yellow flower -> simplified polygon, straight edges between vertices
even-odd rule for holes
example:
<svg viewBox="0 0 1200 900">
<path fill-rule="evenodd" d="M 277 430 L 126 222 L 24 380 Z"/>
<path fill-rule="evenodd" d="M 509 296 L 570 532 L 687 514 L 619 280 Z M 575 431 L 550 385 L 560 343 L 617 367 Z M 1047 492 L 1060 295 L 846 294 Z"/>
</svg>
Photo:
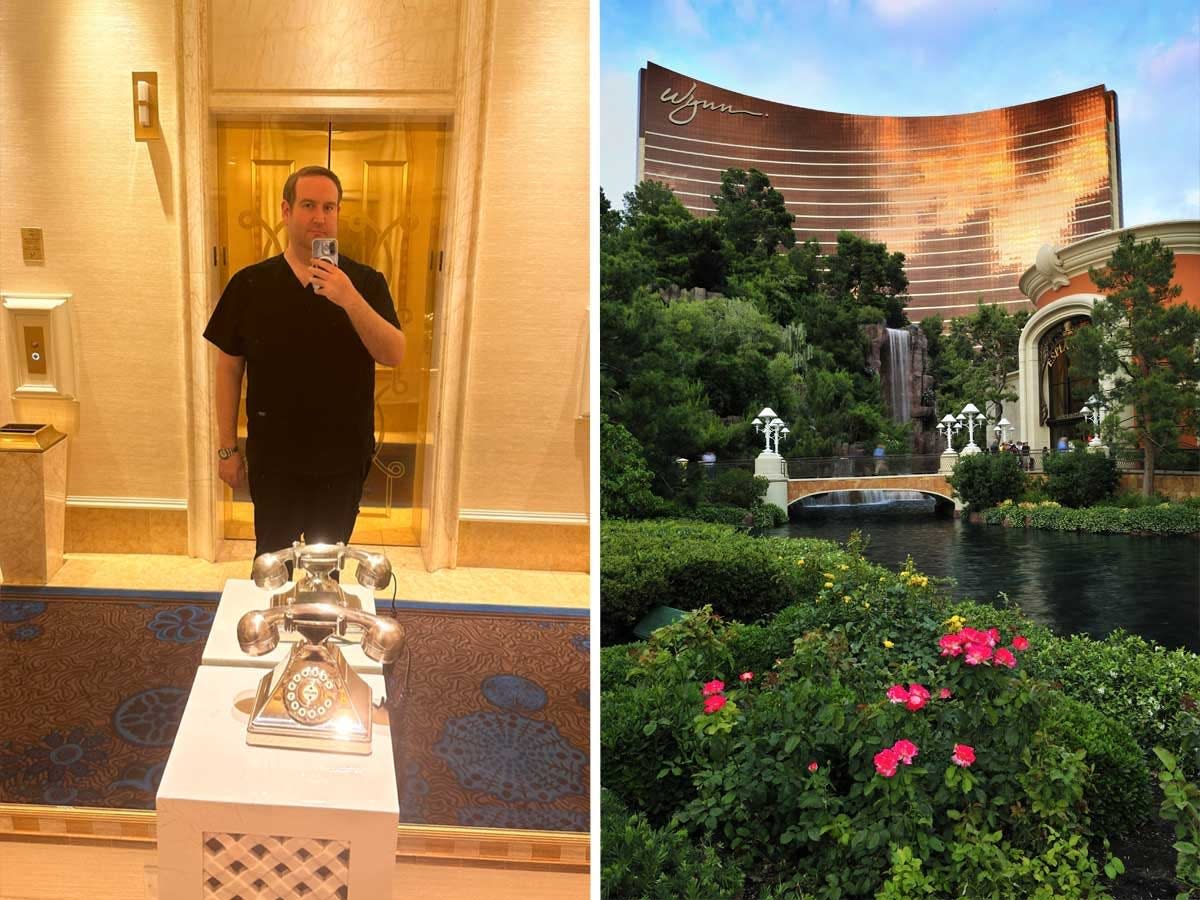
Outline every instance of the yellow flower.
<svg viewBox="0 0 1200 900">
<path fill-rule="evenodd" d="M 831 573 L 822 573 L 825 578 L 828 579 L 833 579 L 835 576 Z"/>
<path fill-rule="evenodd" d="M 869 601 L 864 601 L 862 605 L 864 610 L 868 610 L 870 609 L 870 605 Z"/>
<path fill-rule="evenodd" d="M 885 649 L 892 649 L 895 645 L 891 640 L 884 639 L 882 643 Z"/>
<path fill-rule="evenodd" d="M 833 586 L 832 582 L 825 582 L 824 587 L 826 589 L 831 589 Z"/>
<path fill-rule="evenodd" d="M 965 626 L 966 620 L 957 614 L 952 616 L 943 623 L 947 625 L 952 632 L 958 632 Z"/>
<path fill-rule="evenodd" d="M 851 598 L 849 595 L 843 595 L 843 601 L 846 602 L 850 602 Z"/>
<path fill-rule="evenodd" d="M 801 558 L 801 559 L 797 560 L 797 565 L 802 567 L 805 563 L 805 559 Z"/>
<path fill-rule="evenodd" d="M 838 568 L 842 571 L 847 571 L 850 567 L 846 564 L 839 564 Z"/>
</svg>

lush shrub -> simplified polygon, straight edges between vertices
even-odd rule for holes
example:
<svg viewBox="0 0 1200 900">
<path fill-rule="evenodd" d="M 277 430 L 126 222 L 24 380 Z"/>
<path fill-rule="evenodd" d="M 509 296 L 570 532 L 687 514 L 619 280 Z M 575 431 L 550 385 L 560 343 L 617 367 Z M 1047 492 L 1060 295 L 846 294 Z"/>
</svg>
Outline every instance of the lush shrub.
<svg viewBox="0 0 1200 900">
<path fill-rule="evenodd" d="M 619 687 L 628 681 L 629 674 L 636 665 L 636 655 L 642 645 L 637 644 L 602 647 L 600 653 L 600 683 L 602 691 Z"/>
<path fill-rule="evenodd" d="M 1053 500 L 1065 506 L 1076 508 L 1088 507 L 1115 493 L 1119 480 L 1115 461 L 1102 453 L 1077 452 L 1056 452 L 1047 457 L 1044 467 L 1046 475 L 1046 491 Z"/>
<path fill-rule="evenodd" d="M 701 482 L 704 486 L 704 498 L 712 504 L 733 506 L 748 509 L 765 495 L 769 483 L 765 478 L 755 476 L 751 470 L 733 467 L 719 467 Z"/>
<path fill-rule="evenodd" d="M 1085 797 L 1095 830 L 1104 835 L 1117 835 L 1134 829 L 1147 818 L 1150 812 L 1150 775 L 1143 752 L 1126 725 L 1105 715 L 1089 705 L 1062 695 L 1054 695 L 1043 715 L 1042 727 L 1062 746 L 1087 751 L 1086 761 L 1093 767 L 1094 775 Z"/>
<path fill-rule="evenodd" d="M 1066 694 L 1091 705 L 1109 717 L 1128 726 L 1148 760 L 1155 745 L 1165 747 L 1175 754 L 1186 753 L 1189 745 L 1186 733 L 1191 723 L 1188 710 L 1200 696 L 1200 655 L 1183 650 L 1170 650 L 1118 630 L 1101 642 L 1080 634 L 1058 639 L 1033 648 L 1029 664 L 1039 676 L 1055 681 Z"/>
<path fill-rule="evenodd" d="M 1162 766 L 1159 776 L 1159 784 L 1164 797 L 1160 810 L 1161 817 L 1173 824 L 1178 841 L 1173 845 L 1177 853 L 1176 864 L 1176 878 L 1191 890 L 1176 895 L 1181 900 L 1196 896 L 1200 889 L 1200 786 L 1196 782 L 1194 772 L 1190 779 L 1173 754 L 1157 746 L 1154 750 Z"/>
<path fill-rule="evenodd" d="M 747 896 L 785 898 L 851 896 L 1100 897 L 1099 870 L 1105 858 L 1097 835 L 1125 828 L 1138 817 L 1149 778 L 1123 726 L 1127 725 L 1147 755 L 1156 742 L 1200 765 L 1200 719 L 1186 712 L 1200 696 L 1200 656 L 1167 650 L 1118 632 L 1107 641 L 1055 637 L 1013 608 L 948 600 L 932 580 L 912 569 L 891 573 L 862 559 L 856 541 L 841 549 L 827 542 L 747 538 L 727 529 L 670 523 L 672 550 L 687 557 L 686 540 L 735 540 L 769 550 L 759 559 L 794 602 L 761 624 L 740 624 L 735 609 L 722 618 L 705 609 L 658 631 L 644 644 L 601 653 L 604 784 L 640 805 L 653 823 L 685 823 L 695 840 L 722 845 L 747 874 Z M 938 635 L 964 624 L 1030 640 L 1015 672 L 966 667 L 939 654 Z M 969 794 L 930 761 L 949 750 L 946 729 L 973 728 L 980 726 Z M 915 764 L 869 793 L 873 754 L 902 736 L 921 748 Z M 925 684 L 934 696 L 925 709 L 905 717 L 878 695 L 889 684 Z M 700 685 L 713 677 L 726 682 L 724 708 L 705 716 Z M 630 542 L 645 524 L 607 523 L 610 533 Z M 980 693 L 963 679 L 992 678 L 992 688 Z M 954 699 L 938 706 L 936 687 L 951 687 Z M 816 773 L 827 779 L 827 788 L 805 791 Z M 1120 867 L 1113 859 L 1105 866 L 1110 878 Z M 998 771 L 981 768 L 985 755 Z"/>
<path fill-rule="evenodd" d="M 888 683 L 913 684 L 903 673 L 909 661 L 898 655 L 880 678 L 874 661 L 865 662 L 854 629 L 810 632 L 796 642 L 794 652 L 771 671 L 720 686 L 721 706 L 707 714 L 686 648 L 671 658 L 657 658 L 648 674 L 658 686 L 672 681 L 693 686 L 694 733 L 700 737 L 688 761 L 696 794 L 675 817 L 700 842 L 720 842 L 752 881 L 795 889 L 817 898 L 873 897 L 893 875 L 888 864 L 889 848 L 907 847 L 931 875 L 934 896 L 1100 896 L 1098 869 L 1089 855 L 1088 823 L 1082 802 L 1090 775 L 1084 754 L 1055 740 L 1053 731 L 1039 729 L 1044 692 L 1026 676 L 995 665 L 968 666 L 962 658 L 939 658 L 926 681 L 932 695 L 913 708 L 887 700 Z M 879 771 L 878 753 L 903 739 L 917 746 L 917 757 L 891 774 Z M 991 841 L 1004 866 L 981 873 L 972 846 Z M 951 761 L 959 743 L 973 747 L 974 758 L 961 767 Z M 645 784 L 642 793 L 655 793 L 659 785 Z M 1047 846 L 1060 847 L 1055 857 L 1046 856 Z"/>
<path fill-rule="evenodd" d="M 980 453 L 960 457 L 951 474 L 947 479 L 963 503 L 974 513 L 998 505 L 1002 500 L 1020 497 L 1025 488 L 1025 474 L 1021 467 L 1019 455 L 1007 453 Z"/>
<path fill-rule="evenodd" d="M 754 538 L 720 525 L 660 520 L 640 522 L 601 522 L 601 639 L 605 645 L 631 640 L 632 628 L 657 604 L 690 611 L 709 603 L 722 616 L 750 623 L 801 598 L 815 596 L 824 582 L 823 572 L 839 564 L 871 567 L 858 554 L 842 551 L 833 542 L 782 538 Z"/>
<path fill-rule="evenodd" d="M 748 525 L 747 518 L 749 510 L 731 506 L 725 506 L 702 503 L 694 507 L 690 507 L 679 504 L 665 504 L 661 511 L 665 517 L 719 524 L 745 529 Z"/>
<path fill-rule="evenodd" d="M 696 740 L 689 730 L 701 692 L 694 683 L 641 680 L 601 693 L 601 751 L 603 784 L 615 792 L 636 811 L 644 813 L 656 825 L 663 824 L 694 795 L 689 774 L 682 765 L 690 757 Z"/>
<path fill-rule="evenodd" d="M 1073 509 L 1059 506 L 1054 500 L 1035 504 L 1023 502 L 1019 504 L 1004 503 L 983 513 L 983 519 L 988 524 L 1010 527 L 1029 527 L 1063 531 L 1082 531 L 1094 533 L 1181 535 L 1200 531 L 1200 507 L 1182 503 L 1168 503 L 1155 506 L 1125 506 L 1104 505 L 1081 509 Z"/>
<path fill-rule="evenodd" d="M 660 504 L 651 491 L 652 474 L 646 463 L 641 446 L 636 439 L 622 424 L 612 423 L 602 412 L 601 417 L 601 462 L 600 469 L 601 517 L 638 518 L 651 514 Z"/>
<path fill-rule="evenodd" d="M 741 896 L 743 876 L 735 866 L 724 863 L 712 847 L 694 844 L 682 830 L 654 829 L 643 815 L 629 812 L 611 791 L 601 788 L 601 897 L 605 900 L 735 900 Z"/>
</svg>

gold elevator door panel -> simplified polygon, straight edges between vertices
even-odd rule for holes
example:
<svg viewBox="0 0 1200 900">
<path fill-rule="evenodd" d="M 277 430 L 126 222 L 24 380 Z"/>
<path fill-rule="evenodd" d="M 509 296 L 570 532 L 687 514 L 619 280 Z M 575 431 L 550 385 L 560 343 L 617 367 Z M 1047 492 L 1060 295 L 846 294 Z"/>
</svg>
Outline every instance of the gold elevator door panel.
<svg viewBox="0 0 1200 900">
<path fill-rule="evenodd" d="M 437 244 L 444 201 L 443 170 L 447 130 L 441 123 L 333 123 L 224 122 L 218 126 L 218 200 L 220 285 L 243 267 L 282 252 L 287 240 L 281 212 L 282 188 L 290 173 L 307 165 L 329 165 L 342 181 L 343 195 L 338 228 L 339 252 L 383 272 L 408 343 L 404 362 L 397 368 L 376 366 L 375 403 L 376 454 L 368 476 L 352 542 L 371 545 L 418 545 L 429 500 L 422 496 L 423 470 L 429 451 L 429 386 L 437 279 L 442 262 Z M 253 514 L 248 491 L 225 488 L 224 538 L 253 540 Z M 238 426 L 239 442 L 244 442 L 246 429 L 244 391 Z"/>
</svg>

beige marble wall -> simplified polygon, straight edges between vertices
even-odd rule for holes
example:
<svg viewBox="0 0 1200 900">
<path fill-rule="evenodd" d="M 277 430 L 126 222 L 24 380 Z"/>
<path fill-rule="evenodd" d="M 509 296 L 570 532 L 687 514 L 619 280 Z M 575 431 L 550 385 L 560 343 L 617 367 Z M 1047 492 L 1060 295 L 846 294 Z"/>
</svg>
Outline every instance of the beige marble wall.
<svg viewBox="0 0 1200 900">
<path fill-rule="evenodd" d="M 210 0 L 211 41 L 210 86 L 213 91 L 239 90 L 321 92 L 333 90 L 378 91 L 451 91 L 454 87 L 458 5 L 456 0 L 345 0 L 336 4 L 317 0 L 294 0 L 288 3 L 247 3 L 243 0 Z"/>
<path fill-rule="evenodd" d="M 478 521 L 462 521 L 459 526 L 458 547 L 458 565 L 471 567 L 516 568 L 556 571 L 588 572 L 589 568 L 589 528 L 586 524 L 572 525 Z"/>
<path fill-rule="evenodd" d="M 186 555 L 188 547 L 188 526 L 187 509 L 105 508 L 70 506 L 66 511 L 65 550 L 69 553 L 110 553 Z"/>
<path fill-rule="evenodd" d="M 579 378 L 587 376 L 580 352 L 589 285 L 588 3 L 584 0 L 497 0 L 494 13 L 491 69 L 486 86 L 486 112 L 471 318 L 460 499 L 463 508 L 513 511 L 584 513 L 588 511 L 588 421 L 578 418 Z"/>
<path fill-rule="evenodd" d="M 68 441 L 63 440 L 43 452 L 8 451 L 0 452 L 0 483 L 3 487 L 3 501 L 0 505 L 0 568 L 5 584 L 44 584 L 63 566 L 65 493 Z"/>
<path fill-rule="evenodd" d="M 0 146 L 0 291 L 70 292 L 78 371 L 78 406 L 58 400 L 58 408 L 14 409 L 6 368 L 0 367 L 0 420 L 44 415 L 72 437 L 68 495 L 181 498 L 186 497 L 183 317 L 179 237 L 180 144 L 177 130 L 175 4 L 144 0 L 81 3 L 70 0 L 41 0 L 0 5 L 0 109 L 4 113 Z M 163 141 L 137 143 L 133 136 L 132 71 L 157 71 Z M 16 234 L 18 227 L 43 228 L 45 264 L 24 264 Z"/>
</svg>

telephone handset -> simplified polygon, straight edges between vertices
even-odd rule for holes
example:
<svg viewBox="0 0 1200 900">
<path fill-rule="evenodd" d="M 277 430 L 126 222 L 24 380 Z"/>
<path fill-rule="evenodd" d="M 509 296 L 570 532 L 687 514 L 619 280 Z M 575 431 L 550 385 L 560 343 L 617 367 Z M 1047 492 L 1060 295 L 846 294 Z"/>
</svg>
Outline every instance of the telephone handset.
<svg viewBox="0 0 1200 900">
<path fill-rule="evenodd" d="M 366 629 L 361 646 L 366 655 L 385 664 L 396 661 L 405 646 L 404 629 L 395 621 L 331 603 L 294 603 L 286 606 L 248 612 L 238 621 L 237 634 L 241 650 L 256 657 L 270 652 L 278 646 L 281 626 L 300 635 L 288 656 L 261 679 L 247 730 L 248 744 L 362 754 L 371 753 L 372 713 L 371 688 L 351 667 L 331 638 L 344 635 L 350 623 Z"/>
<path fill-rule="evenodd" d="M 254 560 L 251 577 L 258 588 L 274 591 L 290 581 L 287 564 L 291 563 L 298 572 L 290 589 L 274 594 L 271 599 L 271 607 L 285 606 L 294 603 L 333 603 L 342 607 L 361 609 L 361 602 L 353 593 L 347 594 L 331 576 L 334 571 L 341 572 L 345 561 L 350 558 L 359 562 L 355 577 L 360 585 L 376 590 L 386 588 L 391 579 L 391 565 L 385 555 L 339 543 L 333 544 L 322 543 L 307 544 L 297 541 L 291 547 L 262 554 Z"/>
</svg>

